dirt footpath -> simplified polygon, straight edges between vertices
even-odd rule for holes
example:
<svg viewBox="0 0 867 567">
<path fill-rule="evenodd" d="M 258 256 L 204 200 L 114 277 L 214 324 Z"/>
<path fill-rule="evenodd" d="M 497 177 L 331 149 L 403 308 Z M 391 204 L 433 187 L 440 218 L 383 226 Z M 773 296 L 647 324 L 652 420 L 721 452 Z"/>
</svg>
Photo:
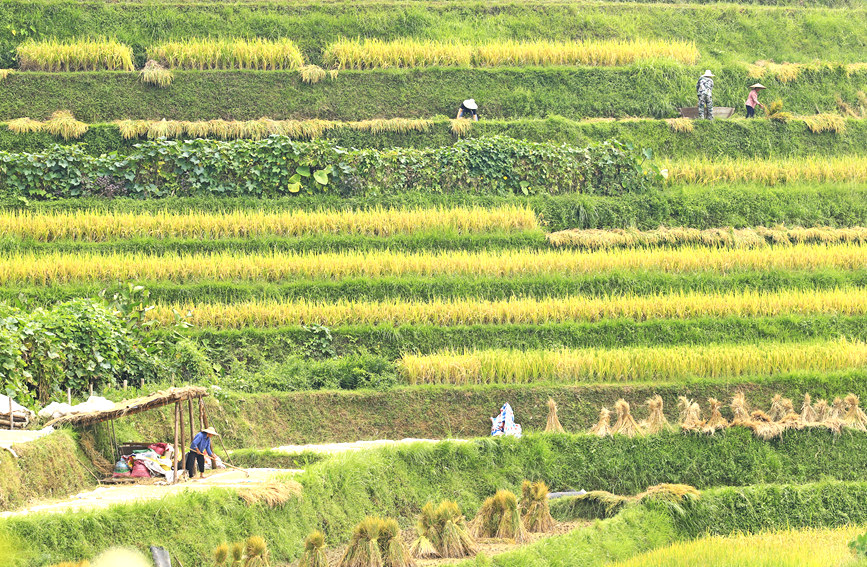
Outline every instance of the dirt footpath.
<svg viewBox="0 0 867 567">
<path fill-rule="evenodd" d="M 208 490 L 214 488 L 236 488 L 253 485 L 261 484 L 279 474 L 301 472 L 295 469 L 244 469 L 250 474 L 249 479 L 242 471 L 221 469 L 215 472 L 209 471 L 204 479 L 196 479 L 172 485 L 154 483 L 138 484 L 104 485 L 91 491 L 83 492 L 66 499 L 35 504 L 21 510 L 0 513 L 0 517 L 6 517 L 38 513 L 59 513 L 85 509 L 89 510 L 124 503 L 159 499 L 186 490 Z"/>
</svg>

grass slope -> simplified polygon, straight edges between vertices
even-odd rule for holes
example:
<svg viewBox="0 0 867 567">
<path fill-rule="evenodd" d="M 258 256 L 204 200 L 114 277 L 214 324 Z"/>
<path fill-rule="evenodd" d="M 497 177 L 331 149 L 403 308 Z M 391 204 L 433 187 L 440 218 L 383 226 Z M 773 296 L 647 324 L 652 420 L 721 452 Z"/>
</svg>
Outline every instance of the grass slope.
<svg viewBox="0 0 867 567">
<path fill-rule="evenodd" d="M 317 118 L 348 121 L 375 118 L 426 118 L 436 115 L 454 116 L 461 101 L 471 94 L 479 103 L 482 119 L 563 116 L 570 118 L 639 116 L 661 118 L 678 116 L 678 107 L 696 105 L 695 83 L 708 64 L 699 67 L 666 65 L 601 68 L 597 67 L 474 69 L 444 68 L 341 72 L 339 78 L 311 85 L 303 84 L 298 73 L 273 71 L 177 71 L 171 88 L 160 89 L 141 84 L 136 73 L 98 72 L 68 73 L 15 73 L 0 83 L 0 121 L 28 116 L 42 121 L 59 109 L 67 109 L 84 122 L 102 122 L 117 119 L 170 119 L 183 120 L 283 118 Z M 857 92 L 867 90 L 867 69 L 848 75 L 842 68 L 803 72 L 796 81 L 784 84 L 773 78 L 761 79 L 772 90 L 764 98 L 783 98 L 786 110 L 801 114 L 837 110 L 836 96 L 853 105 L 857 103 Z M 715 67 L 714 104 L 742 109 L 751 81 L 744 66 Z"/>
</svg>

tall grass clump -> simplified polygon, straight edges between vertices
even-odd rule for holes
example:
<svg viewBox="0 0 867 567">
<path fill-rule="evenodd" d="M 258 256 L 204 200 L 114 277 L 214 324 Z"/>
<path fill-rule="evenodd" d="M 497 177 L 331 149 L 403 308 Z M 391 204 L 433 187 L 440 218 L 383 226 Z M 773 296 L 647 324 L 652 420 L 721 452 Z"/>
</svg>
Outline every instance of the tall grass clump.
<svg viewBox="0 0 867 567">
<path fill-rule="evenodd" d="M 49 39 L 40 41 L 29 40 L 17 45 L 16 50 L 20 69 L 57 72 L 64 71 L 90 71 L 107 70 L 134 71 L 133 55 L 131 48 L 113 39 L 71 39 L 67 40 Z"/>
<path fill-rule="evenodd" d="M 199 70 L 224 69 L 288 70 L 297 69 L 304 64 L 303 57 L 296 45 L 289 39 L 268 40 L 259 38 L 249 40 L 241 39 L 193 39 L 162 42 L 148 50 L 148 57 L 171 69 L 195 69 Z"/>
<path fill-rule="evenodd" d="M 142 83 L 154 85 L 160 88 L 165 88 L 171 85 L 174 77 L 172 71 L 166 68 L 153 59 L 147 61 L 144 67 L 140 73 L 140 79 Z"/>
</svg>

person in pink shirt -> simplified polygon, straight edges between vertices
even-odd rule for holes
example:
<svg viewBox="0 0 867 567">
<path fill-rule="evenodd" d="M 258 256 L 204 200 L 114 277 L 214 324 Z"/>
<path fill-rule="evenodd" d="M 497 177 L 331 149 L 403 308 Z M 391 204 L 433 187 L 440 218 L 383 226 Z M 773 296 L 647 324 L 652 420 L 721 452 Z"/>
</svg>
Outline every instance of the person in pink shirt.
<svg viewBox="0 0 867 567">
<path fill-rule="evenodd" d="M 746 107 L 746 118 L 754 118 L 756 105 L 761 106 L 767 113 L 767 107 L 758 101 L 758 90 L 767 88 L 759 83 L 750 86 L 751 90 L 745 103 Z"/>
</svg>

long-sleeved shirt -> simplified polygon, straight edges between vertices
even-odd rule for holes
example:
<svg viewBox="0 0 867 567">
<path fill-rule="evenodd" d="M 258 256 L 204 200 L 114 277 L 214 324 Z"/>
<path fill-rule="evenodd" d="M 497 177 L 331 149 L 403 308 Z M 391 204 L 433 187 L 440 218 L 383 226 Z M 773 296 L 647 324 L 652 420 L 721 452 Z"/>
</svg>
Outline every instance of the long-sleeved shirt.
<svg viewBox="0 0 867 567">
<path fill-rule="evenodd" d="M 749 94 L 745 102 L 745 105 L 751 107 L 755 108 L 758 103 L 758 94 L 757 89 L 752 89 Z"/>
<path fill-rule="evenodd" d="M 199 432 L 193 439 L 190 448 L 192 450 L 196 450 L 204 454 L 209 455 L 213 454 L 211 447 L 211 441 L 207 434 L 203 432 Z"/>
<path fill-rule="evenodd" d="M 713 80 L 709 77 L 702 76 L 699 80 L 697 84 L 697 91 L 698 95 L 711 95 L 714 84 Z"/>
</svg>

